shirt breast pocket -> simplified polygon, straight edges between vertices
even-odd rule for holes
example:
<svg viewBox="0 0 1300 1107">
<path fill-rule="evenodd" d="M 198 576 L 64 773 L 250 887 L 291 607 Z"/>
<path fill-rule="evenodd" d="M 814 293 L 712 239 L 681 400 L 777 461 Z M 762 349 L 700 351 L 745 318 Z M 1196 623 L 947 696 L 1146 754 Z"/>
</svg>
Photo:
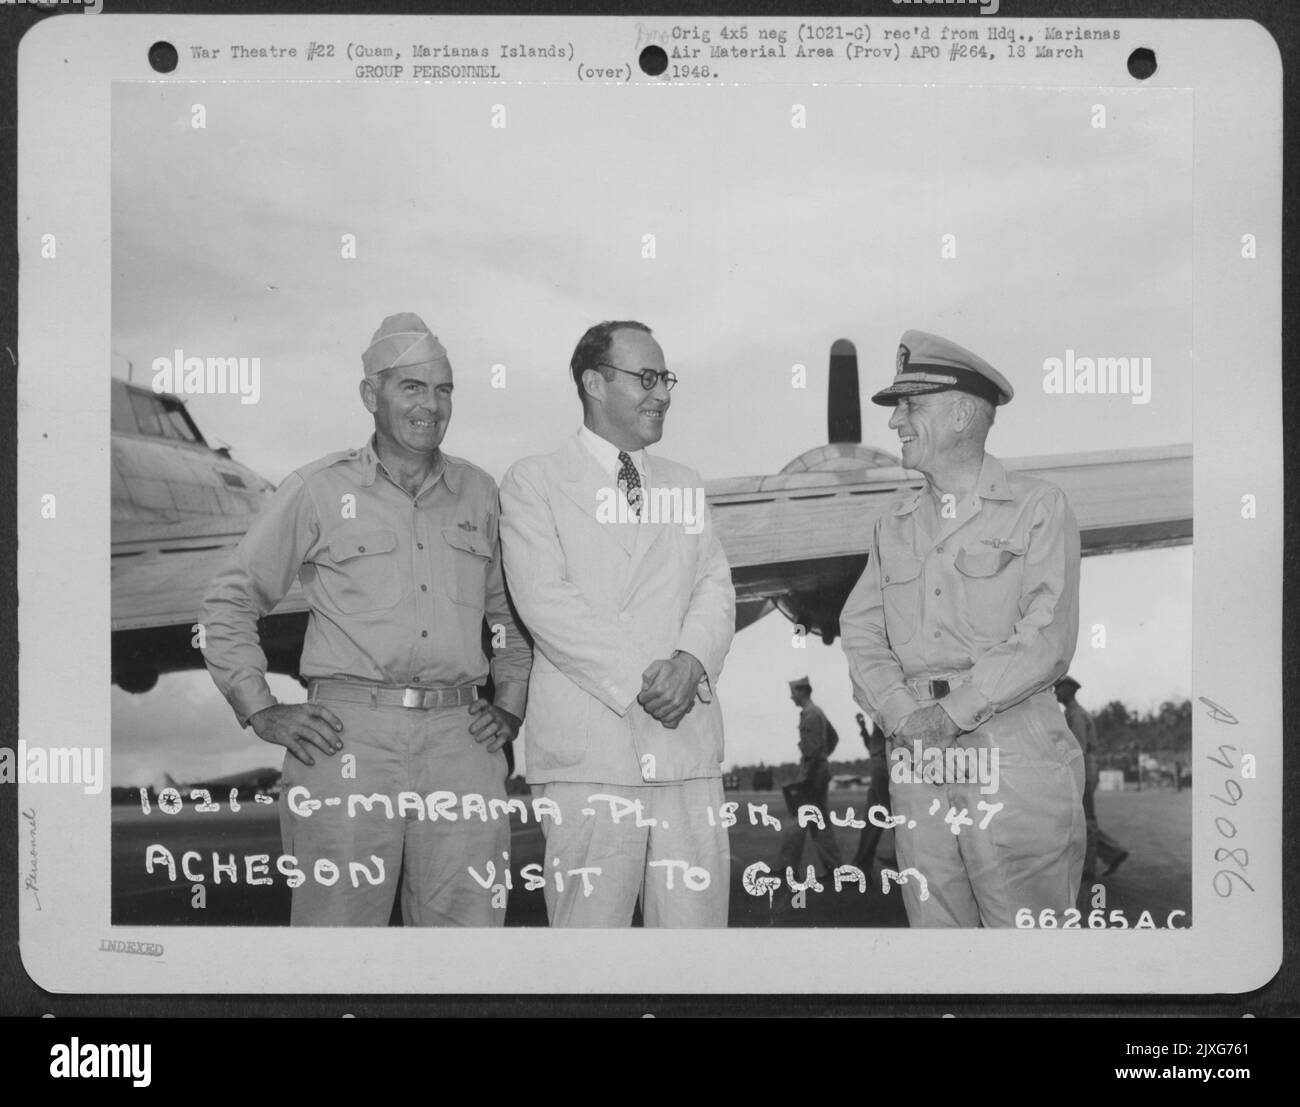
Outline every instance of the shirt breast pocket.
<svg viewBox="0 0 1300 1107">
<path fill-rule="evenodd" d="M 1025 547 L 1021 545 L 1010 545 L 997 548 L 967 548 L 958 551 L 954 564 L 960 576 L 964 592 L 964 611 L 972 629 L 978 636 L 1002 641 L 1009 636 L 1020 615 L 1020 596 L 1022 583 Z"/>
<path fill-rule="evenodd" d="M 480 533 L 454 526 L 443 528 L 442 532 L 448 555 L 447 580 L 447 595 L 456 603 L 483 609 L 485 597 L 487 568 L 492 555 L 491 547 Z"/>
<path fill-rule="evenodd" d="M 890 644 L 894 646 L 910 641 L 915 635 L 919 621 L 920 605 L 920 578 L 922 562 L 910 554 L 892 553 L 881 570 L 882 594 L 886 629 Z"/>
<path fill-rule="evenodd" d="M 389 609 L 399 602 L 401 591 L 397 560 L 397 535 L 391 529 L 349 530 L 333 536 L 323 557 L 316 561 L 317 578 L 327 597 L 341 613 L 356 614 Z"/>
</svg>

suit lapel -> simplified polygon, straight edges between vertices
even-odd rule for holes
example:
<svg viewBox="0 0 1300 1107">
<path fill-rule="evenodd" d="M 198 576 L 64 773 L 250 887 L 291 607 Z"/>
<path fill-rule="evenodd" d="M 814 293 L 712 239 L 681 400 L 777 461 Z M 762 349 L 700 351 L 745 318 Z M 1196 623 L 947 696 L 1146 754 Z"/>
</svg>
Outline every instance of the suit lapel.
<svg viewBox="0 0 1300 1107">
<path fill-rule="evenodd" d="M 607 541 L 630 557 L 633 549 L 634 537 L 626 532 L 638 529 L 631 523 L 623 525 L 606 521 L 604 512 L 600 511 L 600 505 L 609 498 L 612 482 L 576 437 L 568 445 L 563 463 L 564 477 L 560 484 L 561 491 L 578 506 L 591 520 L 595 530 L 604 534 Z"/>
<path fill-rule="evenodd" d="M 665 538 L 667 532 L 672 524 L 672 520 L 660 519 L 656 521 L 644 521 L 637 526 L 629 568 L 629 582 L 634 578 L 647 555 L 656 544 Z M 647 472 L 644 491 L 643 511 L 649 513 L 656 478 L 660 476 L 648 452 L 645 456 L 645 464 Z"/>
</svg>

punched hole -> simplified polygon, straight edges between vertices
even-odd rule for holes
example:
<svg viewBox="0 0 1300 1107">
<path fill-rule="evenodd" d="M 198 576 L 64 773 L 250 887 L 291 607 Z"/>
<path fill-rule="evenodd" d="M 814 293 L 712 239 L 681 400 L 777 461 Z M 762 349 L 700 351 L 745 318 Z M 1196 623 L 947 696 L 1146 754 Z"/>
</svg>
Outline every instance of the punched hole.
<svg viewBox="0 0 1300 1107">
<path fill-rule="evenodd" d="M 149 63 L 154 70 L 159 73 L 169 73 L 176 69 L 178 62 L 178 53 L 176 49 L 170 42 L 160 41 L 155 43 L 149 48 L 148 55 Z"/>
<path fill-rule="evenodd" d="M 651 45 L 644 48 L 639 54 L 639 65 L 642 71 L 649 76 L 656 77 L 664 73 L 668 65 L 668 57 L 666 52 L 661 46 Z"/>
<path fill-rule="evenodd" d="M 1127 61 L 1127 67 L 1131 76 L 1138 80 L 1145 80 L 1149 78 L 1156 72 L 1157 64 L 1155 53 L 1151 49 L 1143 47 L 1135 50 L 1131 53 Z"/>
</svg>

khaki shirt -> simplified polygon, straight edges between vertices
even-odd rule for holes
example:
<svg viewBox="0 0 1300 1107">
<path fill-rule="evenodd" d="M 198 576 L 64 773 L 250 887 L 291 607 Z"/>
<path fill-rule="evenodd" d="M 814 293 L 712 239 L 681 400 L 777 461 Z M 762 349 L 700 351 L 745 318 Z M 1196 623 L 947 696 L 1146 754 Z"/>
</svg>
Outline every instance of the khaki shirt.
<svg viewBox="0 0 1300 1107">
<path fill-rule="evenodd" d="M 202 616 L 206 640 L 204 657 L 212 677 L 244 726 L 251 715 L 277 702 L 265 680 L 267 660 L 259 644 L 257 620 L 271 611 L 298 578 L 311 609 L 299 669 L 305 678 L 338 678 L 397 684 L 447 687 L 481 683 L 490 672 L 481 637 L 485 616 L 500 642 L 491 663 L 496 705 L 523 718 L 532 652 L 513 619 L 507 602 L 498 539 L 498 497 L 494 480 L 472 464 L 446 454 L 414 498 L 392 479 L 374 452 L 373 439 L 364 448 L 333 454 L 291 473 L 239 543 L 231 561 L 208 588 Z"/>
<path fill-rule="evenodd" d="M 801 708 L 799 727 L 800 740 L 811 737 L 815 743 L 814 749 L 818 754 L 829 755 L 828 742 L 828 720 L 821 708 L 811 701 Z"/>
<path fill-rule="evenodd" d="M 1096 755 L 1097 738 L 1095 724 L 1090 714 L 1075 701 L 1065 705 L 1064 713 L 1067 724 L 1078 742 L 1085 757 L 1092 757 Z"/>
<path fill-rule="evenodd" d="M 955 516 L 947 519 L 928 486 L 891 503 L 876 521 L 867 567 L 848 599 L 839 622 L 857 702 L 877 718 L 891 737 L 920 703 L 904 679 L 970 677 L 938 702 L 963 731 L 972 731 L 991 716 L 1048 687 L 1067 670 L 1077 639 L 1080 542 L 1077 524 L 1063 492 L 1049 483 L 1007 471 L 987 453 L 972 498 L 953 506 Z"/>
</svg>

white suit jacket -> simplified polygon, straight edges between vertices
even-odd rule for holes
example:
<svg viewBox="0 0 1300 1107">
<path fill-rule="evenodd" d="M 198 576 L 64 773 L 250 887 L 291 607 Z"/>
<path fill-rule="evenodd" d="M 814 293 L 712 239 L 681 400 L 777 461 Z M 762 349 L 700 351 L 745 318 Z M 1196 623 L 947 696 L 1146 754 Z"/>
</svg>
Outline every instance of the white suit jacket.
<svg viewBox="0 0 1300 1107">
<path fill-rule="evenodd" d="M 711 525 L 700 476 L 691 469 L 647 454 L 646 515 L 653 517 L 652 499 L 692 506 L 695 518 L 677 512 L 653 522 L 610 521 L 613 481 L 575 436 L 556 453 L 519 460 L 501 483 L 500 539 L 509 592 L 535 646 L 525 729 L 527 776 L 531 782 L 590 782 L 635 785 L 720 776 L 723 742 L 721 709 L 714 690 L 735 629 L 735 597 L 729 566 Z M 669 658 L 676 649 L 692 653 L 706 668 L 695 705 L 674 730 L 665 729 L 636 702 L 644 671 L 654 660 Z"/>
</svg>

